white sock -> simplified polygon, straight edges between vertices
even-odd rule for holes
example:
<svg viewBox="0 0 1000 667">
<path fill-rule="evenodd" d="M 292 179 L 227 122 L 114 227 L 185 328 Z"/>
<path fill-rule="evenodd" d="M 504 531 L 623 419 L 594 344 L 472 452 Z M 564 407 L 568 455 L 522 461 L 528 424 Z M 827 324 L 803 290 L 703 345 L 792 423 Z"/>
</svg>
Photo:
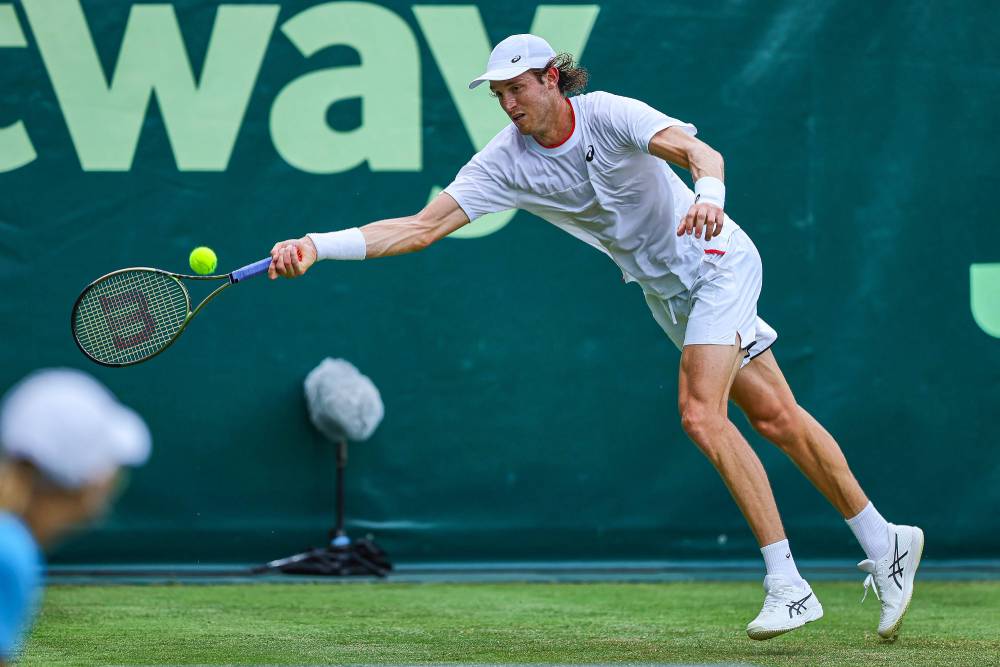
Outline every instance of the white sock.
<svg viewBox="0 0 1000 667">
<path fill-rule="evenodd" d="M 869 559 L 876 560 L 888 552 L 889 547 L 888 528 L 887 522 L 875 508 L 870 501 L 867 506 L 856 516 L 845 521 L 848 525 L 861 545 Z"/>
<path fill-rule="evenodd" d="M 792 584 L 799 585 L 806 583 L 798 571 L 790 550 L 789 543 L 787 539 L 760 548 L 763 555 L 768 576 L 777 575 L 789 580 Z"/>
</svg>

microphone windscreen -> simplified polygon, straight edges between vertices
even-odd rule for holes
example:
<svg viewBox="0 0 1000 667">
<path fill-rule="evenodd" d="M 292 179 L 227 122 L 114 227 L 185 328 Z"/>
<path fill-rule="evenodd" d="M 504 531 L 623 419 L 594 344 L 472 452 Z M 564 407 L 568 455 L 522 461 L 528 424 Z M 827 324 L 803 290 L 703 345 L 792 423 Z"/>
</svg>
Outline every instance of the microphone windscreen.
<svg viewBox="0 0 1000 667">
<path fill-rule="evenodd" d="M 304 384 L 305 395 L 310 419 L 319 431 L 331 440 L 336 441 L 344 438 L 355 442 L 367 440 L 379 425 L 384 415 L 384 406 L 379 393 L 373 382 L 352 364 L 342 359 L 326 358 L 307 375 Z"/>
</svg>

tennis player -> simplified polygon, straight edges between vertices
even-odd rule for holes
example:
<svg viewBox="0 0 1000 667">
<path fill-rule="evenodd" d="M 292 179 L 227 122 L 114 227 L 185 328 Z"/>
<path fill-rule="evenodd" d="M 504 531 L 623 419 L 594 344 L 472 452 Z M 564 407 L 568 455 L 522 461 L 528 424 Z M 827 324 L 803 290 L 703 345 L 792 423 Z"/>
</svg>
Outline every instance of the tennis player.
<svg viewBox="0 0 1000 667">
<path fill-rule="evenodd" d="M 887 523 L 861 489 L 835 439 L 797 403 L 770 349 L 778 334 L 756 314 L 762 276 L 761 259 L 748 234 L 726 215 L 723 156 L 697 138 L 695 126 L 668 116 L 639 101 L 603 92 L 569 96 L 583 89 L 588 75 L 566 54 L 557 55 L 542 38 L 517 34 L 502 41 L 491 53 L 486 72 L 470 83 L 470 89 L 486 82 L 512 122 L 462 168 L 453 182 L 419 214 L 277 243 L 272 250 L 271 278 L 300 276 L 319 259 L 358 260 L 420 251 L 484 214 L 515 208 L 531 212 L 609 256 L 622 270 L 625 280 L 639 282 L 654 318 L 680 351 L 679 408 L 682 427 L 718 470 L 759 543 L 766 567 L 764 605 L 746 629 L 752 639 L 769 639 L 822 617 L 820 601 L 797 569 L 764 468 L 726 413 L 730 399 L 743 410 L 755 430 L 782 449 L 845 519 L 868 557 L 859 564 L 881 600 L 880 636 L 894 637 L 909 604 L 924 539 L 920 528 Z M 668 165 L 688 169 L 695 184 L 692 192 Z"/>
<path fill-rule="evenodd" d="M 42 588 L 43 550 L 74 529 L 102 514 L 119 484 L 119 467 L 143 464 L 150 452 L 150 434 L 144 422 L 136 413 L 117 402 L 111 393 L 89 375 L 69 369 L 48 369 L 31 374 L 8 392 L 0 409 L 0 666 L 15 660 L 22 639 L 30 628 Z"/>
</svg>

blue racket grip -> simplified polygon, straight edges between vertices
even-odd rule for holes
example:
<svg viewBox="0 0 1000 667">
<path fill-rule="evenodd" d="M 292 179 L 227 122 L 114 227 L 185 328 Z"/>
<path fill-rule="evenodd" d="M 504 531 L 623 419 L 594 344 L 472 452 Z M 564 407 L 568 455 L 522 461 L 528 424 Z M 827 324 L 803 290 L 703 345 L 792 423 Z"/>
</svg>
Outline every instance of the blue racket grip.
<svg viewBox="0 0 1000 667">
<path fill-rule="evenodd" d="M 246 279 L 265 273 L 269 269 L 272 259 L 268 257 L 233 271 L 230 275 L 230 281 L 234 284 Z"/>
</svg>

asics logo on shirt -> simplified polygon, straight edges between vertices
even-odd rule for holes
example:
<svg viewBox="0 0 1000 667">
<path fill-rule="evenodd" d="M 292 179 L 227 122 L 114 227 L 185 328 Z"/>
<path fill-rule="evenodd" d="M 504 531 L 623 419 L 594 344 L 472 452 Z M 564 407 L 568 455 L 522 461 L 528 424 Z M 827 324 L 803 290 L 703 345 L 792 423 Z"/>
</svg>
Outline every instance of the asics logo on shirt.
<svg viewBox="0 0 1000 667">
<path fill-rule="evenodd" d="M 588 145 L 588 150 L 586 154 L 586 161 L 590 163 L 593 159 L 594 155 L 594 146 L 592 145 Z"/>
<path fill-rule="evenodd" d="M 521 58 L 521 56 L 519 55 L 511 59 L 511 63 L 515 63 L 519 61 Z"/>
</svg>

